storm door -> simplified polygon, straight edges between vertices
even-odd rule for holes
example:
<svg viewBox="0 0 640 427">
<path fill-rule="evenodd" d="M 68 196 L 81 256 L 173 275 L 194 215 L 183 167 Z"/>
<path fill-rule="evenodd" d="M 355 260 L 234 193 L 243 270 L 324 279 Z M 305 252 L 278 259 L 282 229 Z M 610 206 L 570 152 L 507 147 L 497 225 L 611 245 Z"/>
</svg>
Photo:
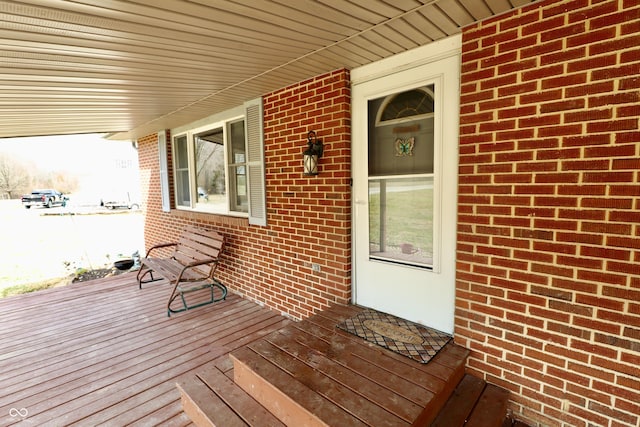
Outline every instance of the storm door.
<svg viewBox="0 0 640 427">
<path fill-rule="evenodd" d="M 458 124 L 458 56 L 453 56 L 365 82 L 353 86 L 354 241 L 354 302 L 430 326 L 452 334 L 455 290 L 455 261 Z"/>
</svg>

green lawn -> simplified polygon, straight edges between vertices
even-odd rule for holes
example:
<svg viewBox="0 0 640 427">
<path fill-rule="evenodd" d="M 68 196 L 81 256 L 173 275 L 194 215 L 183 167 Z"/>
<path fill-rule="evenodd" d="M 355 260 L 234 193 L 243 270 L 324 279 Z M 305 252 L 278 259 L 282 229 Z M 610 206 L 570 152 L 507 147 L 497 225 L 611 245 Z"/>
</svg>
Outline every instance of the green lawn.
<svg viewBox="0 0 640 427">
<path fill-rule="evenodd" d="M 386 222 L 386 244 L 388 249 L 408 243 L 421 250 L 424 255 L 433 253 L 433 188 L 418 188 L 405 191 L 386 191 L 386 218 L 381 218 L 380 193 L 373 193 L 369 194 L 369 225 L 370 229 L 369 240 L 371 244 L 380 245 L 380 221 Z"/>
</svg>

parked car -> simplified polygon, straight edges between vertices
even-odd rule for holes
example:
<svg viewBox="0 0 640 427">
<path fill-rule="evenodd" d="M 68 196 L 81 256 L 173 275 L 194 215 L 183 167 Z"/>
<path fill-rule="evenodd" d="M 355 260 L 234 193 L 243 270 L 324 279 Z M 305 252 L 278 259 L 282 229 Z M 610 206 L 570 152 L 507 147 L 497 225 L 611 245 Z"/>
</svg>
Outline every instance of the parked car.
<svg viewBox="0 0 640 427">
<path fill-rule="evenodd" d="M 108 202 L 103 202 L 103 206 L 108 209 L 116 209 L 123 208 L 136 210 L 140 208 L 140 204 L 136 202 L 124 201 L 106 201 Z"/>
<path fill-rule="evenodd" d="M 66 202 L 68 198 L 58 191 L 51 189 L 40 189 L 36 190 L 33 190 L 30 194 L 22 196 L 21 200 L 24 207 L 29 209 L 33 206 L 37 206 L 49 208 L 56 206 L 66 206 Z"/>
<path fill-rule="evenodd" d="M 102 199 L 100 204 L 108 209 L 129 209 L 136 210 L 140 208 L 141 204 L 137 200 L 137 198 L 133 197 L 128 193 L 122 195 L 116 196 L 111 196 L 107 199 Z"/>
</svg>

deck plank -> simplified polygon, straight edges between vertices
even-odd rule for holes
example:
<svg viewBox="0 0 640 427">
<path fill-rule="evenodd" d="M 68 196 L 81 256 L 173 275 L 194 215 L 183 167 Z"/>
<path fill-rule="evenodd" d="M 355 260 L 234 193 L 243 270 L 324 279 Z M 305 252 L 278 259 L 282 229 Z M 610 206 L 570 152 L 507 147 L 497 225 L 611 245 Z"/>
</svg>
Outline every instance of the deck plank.
<svg viewBox="0 0 640 427">
<path fill-rule="evenodd" d="M 435 358 L 428 365 L 431 369 L 425 370 L 423 366 L 403 356 L 373 344 L 368 343 L 364 340 L 335 327 L 335 322 L 318 315 L 309 319 L 308 323 L 296 325 L 300 329 L 334 343 L 339 347 L 342 346 L 352 354 L 362 358 L 382 369 L 386 367 L 396 375 L 406 379 L 417 385 L 425 388 L 434 394 L 440 392 L 445 384 L 444 376 L 440 371 L 445 368 L 438 365 Z"/>
<path fill-rule="evenodd" d="M 165 384 L 172 387 L 156 387 L 147 391 L 143 399 L 135 399 L 143 393 L 141 393 L 127 400 L 125 405 L 114 404 L 120 414 L 98 422 L 92 417 L 85 418 L 72 425 L 83 426 L 97 425 L 128 426 L 138 422 L 143 422 L 147 425 L 151 425 L 166 419 L 167 415 L 176 416 L 183 412 L 181 406 L 176 404 L 180 397 L 178 391 L 173 384 L 166 382 Z M 159 407 L 163 409 L 167 408 L 170 414 L 157 412 Z M 160 392 L 161 388 L 166 391 Z M 110 414 L 113 412 L 106 412 Z"/>
<path fill-rule="evenodd" d="M 4 392 L 10 392 L 13 397 L 24 397 L 24 393 L 33 393 L 46 388 L 50 390 L 62 386 L 69 390 L 76 383 L 84 383 L 88 378 L 95 381 L 128 367 L 133 367 L 142 363 L 151 362 L 160 355 L 165 354 L 179 341 L 183 339 L 173 332 L 169 332 L 173 339 L 169 341 L 155 337 L 156 341 L 147 341 L 144 336 L 131 335 L 131 340 L 116 348 L 100 349 L 105 350 L 88 358 L 75 360 L 65 360 L 66 368 L 62 368 L 57 364 L 52 364 L 36 371 L 31 371 L 30 374 L 35 376 L 33 380 L 6 388 Z M 195 334 L 180 343 L 184 346 L 195 342 L 196 347 L 202 346 L 199 340 L 206 339 L 206 333 Z M 21 387 L 21 391 L 14 390 L 17 387 Z M 172 354 L 178 354 L 174 349 Z M 173 356 L 169 353 L 169 359 Z M 53 366 L 56 370 L 50 370 Z"/>
<path fill-rule="evenodd" d="M 11 408 L 24 408 L 29 412 L 25 421 L 32 425 L 95 425 L 101 423 L 112 425 L 193 425 L 183 413 L 175 383 L 181 378 L 192 375 L 201 367 L 226 355 L 229 351 L 258 339 L 290 323 L 285 317 L 232 294 L 224 301 L 167 317 L 165 304 L 171 289 L 166 281 L 158 281 L 139 289 L 133 273 L 27 294 L 0 299 L 0 371 L 0 426 L 11 425 L 21 419 L 9 416 Z"/>
<path fill-rule="evenodd" d="M 416 416 L 421 411 L 422 407 L 412 402 L 401 395 L 404 390 L 393 391 L 381 384 L 372 381 L 370 377 L 375 376 L 377 368 L 366 365 L 360 365 L 361 370 L 354 371 L 339 363 L 335 358 L 331 358 L 317 348 L 304 346 L 295 340 L 299 337 L 304 338 L 303 333 L 292 336 L 281 331 L 270 335 L 266 340 L 271 344 L 315 370 L 326 376 L 337 383 L 347 388 L 358 395 L 357 399 L 362 402 L 369 401 L 407 422 L 411 423 Z"/>
<path fill-rule="evenodd" d="M 402 355 L 387 350 L 379 346 L 366 344 L 373 350 L 379 354 L 385 354 L 399 363 L 409 366 L 418 366 L 418 369 L 427 372 L 444 380 L 448 379 L 452 370 L 457 369 L 451 366 L 453 365 L 457 366 L 464 354 L 468 354 L 468 350 L 458 346 L 456 346 L 448 351 L 454 351 L 452 360 L 447 356 L 442 355 L 446 352 L 441 351 L 427 364 L 416 364 L 410 359 Z M 330 332 L 339 334 L 355 342 L 366 342 L 361 338 L 342 330 L 336 328 L 336 324 L 364 310 L 363 308 L 352 306 L 337 306 L 337 305 L 310 318 L 310 322 Z"/>
<path fill-rule="evenodd" d="M 99 405 L 105 405 L 109 407 L 121 401 L 120 395 L 126 393 L 128 397 L 159 383 L 173 379 L 191 369 L 195 369 L 210 360 L 209 350 L 204 348 L 189 352 L 181 354 L 177 351 L 171 352 L 151 361 L 142 361 L 150 364 L 143 371 L 139 365 L 134 367 L 127 367 L 120 370 L 113 369 L 104 377 L 74 388 L 65 387 L 56 390 L 56 394 L 47 399 L 32 403 L 28 399 L 25 403 L 30 409 L 29 420 L 38 425 L 42 425 L 53 418 L 62 425 L 67 425 L 82 419 L 95 412 L 95 407 Z M 167 370 L 167 365 L 173 366 Z M 217 350 L 222 353 L 224 349 Z"/>
<path fill-rule="evenodd" d="M 154 426 L 158 427 L 162 426 L 171 427 L 195 427 L 195 425 L 183 411 L 181 402 L 177 399 L 169 405 L 162 407 L 130 424 L 126 427 L 143 427 Z M 105 426 L 116 425 L 118 426 L 122 424 L 114 424 L 106 423 Z"/>
<path fill-rule="evenodd" d="M 63 352 L 57 352 L 59 361 L 55 363 L 51 361 L 40 359 L 29 366 L 21 368 L 15 367 L 12 372 L 14 376 L 4 379 L 5 388 L 4 393 L 18 396 L 19 390 L 28 390 L 33 393 L 35 387 L 42 386 L 53 387 L 60 381 L 68 383 L 73 376 L 81 378 L 95 371 L 101 371 L 111 366 L 118 366 L 122 363 L 139 363 L 141 357 L 154 357 L 154 351 L 159 351 L 172 345 L 181 340 L 179 324 L 169 324 L 158 324 L 157 328 L 152 327 L 138 328 L 132 326 L 128 333 L 128 340 L 116 348 L 112 346 L 113 341 L 118 339 L 119 332 L 114 327 L 110 333 L 100 334 L 101 340 L 97 341 L 95 334 L 83 342 L 81 334 L 72 342 L 68 342 Z M 242 313 L 242 309 L 247 310 L 246 306 L 239 305 L 230 310 L 218 314 L 220 319 L 226 319 L 230 316 L 237 316 Z M 208 332 L 203 332 L 189 337 L 188 341 L 205 339 Z M 76 341 L 79 350 L 72 353 L 64 352 L 73 345 L 75 350 Z M 164 337 L 157 336 L 160 332 Z M 256 312 L 250 312 L 251 316 Z"/>
<path fill-rule="evenodd" d="M 354 341 L 340 334 L 334 335 L 305 324 L 299 325 L 293 325 L 304 333 L 296 337 L 297 341 L 330 355 L 340 353 L 347 354 L 351 357 L 340 358 L 340 362 L 355 371 L 361 372 L 369 378 L 395 391 L 419 406 L 426 405 L 437 391 L 443 387 L 443 381 L 419 370 L 414 367 L 395 363 L 395 359 L 388 354 L 378 353 L 378 349 L 372 350 L 371 346 L 362 340 Z"/>
</svg>

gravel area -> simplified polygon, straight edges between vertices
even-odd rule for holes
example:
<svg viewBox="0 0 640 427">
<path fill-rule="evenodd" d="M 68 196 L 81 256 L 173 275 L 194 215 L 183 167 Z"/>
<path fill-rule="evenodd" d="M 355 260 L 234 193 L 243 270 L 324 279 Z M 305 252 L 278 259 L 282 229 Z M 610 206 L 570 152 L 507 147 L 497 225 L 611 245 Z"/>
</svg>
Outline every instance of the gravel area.
<svg viewBox="0 0 640 427">
<path fill-rule="evenodd" d="M 72 283 L 81 282 L 107 277 L 115 276 L 123 273 L 127 271 L 122 271 L 115 268 L 98 269 L 87 271 L 77 275 L 72 281 Z"/>
</svg>

